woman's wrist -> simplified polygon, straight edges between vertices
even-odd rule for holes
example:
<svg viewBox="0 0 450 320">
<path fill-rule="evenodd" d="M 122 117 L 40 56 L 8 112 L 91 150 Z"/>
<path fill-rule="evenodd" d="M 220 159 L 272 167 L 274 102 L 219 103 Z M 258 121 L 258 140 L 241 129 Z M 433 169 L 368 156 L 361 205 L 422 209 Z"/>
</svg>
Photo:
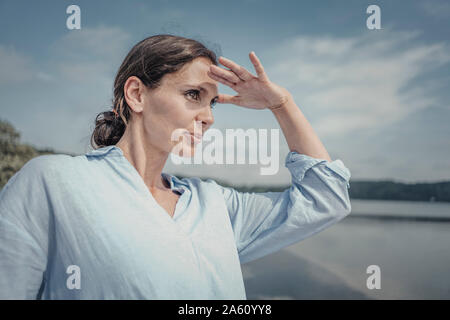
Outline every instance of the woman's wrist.
<svg viewBox="0 0 450 320">
<path fill-rule="evenodd" d="M 266 108 L 273 112 L 278 112 L 283 110 L 286 109 L 287 104 L 292 100 L 292 96 L 288 95 L 290 96 L 285 96 L 282 100 L 282 102 L 276 105 L 270 106 Z"/>
</svg>

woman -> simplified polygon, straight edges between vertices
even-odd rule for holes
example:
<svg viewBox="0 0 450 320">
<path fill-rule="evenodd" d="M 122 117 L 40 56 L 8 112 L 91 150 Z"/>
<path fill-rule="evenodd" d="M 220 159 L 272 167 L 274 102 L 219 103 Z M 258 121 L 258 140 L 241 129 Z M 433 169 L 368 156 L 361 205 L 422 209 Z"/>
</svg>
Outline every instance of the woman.
<svg viewBox="0 0 450 320">
<path fill-rule="evenodd" d="M 113 110 L 98 115 L 91 141 L 95 150 L 81 156 L 45 155 L 32 159 L 12 177 L 0 194 L 0 298 L 43 299 L 246 299 L 240 264 L 255 260 L 308 237 L 339 221 L 351 211 L 348 193 L 350 172 L 340 160 L 333 161 L 287 90 L 270 81 L 256 55 L 252 52 L 249 57 L 255 68 L 256 76 L 232 61 L 221 57 L 218 61 L 227 68 L 218 67 L 215 54 L 197 41 L 171 35 L 156 35 L 143 40 L 133 47 L 118 70 L 114 85 Z M 193 156 L 197 141 L 174 139 L 173 133 L 180 129 L 193 139 L 195 123 L 200 123 L 203 134 L 214 122 L 211 108 L 216 103 L 231 103 L 256 110 L 269 109 L 278 121 L 290 148 L 285 164 L 292 176 L 292 186 L 283 192 L 244 193 L 218 185 L 213 179 L 181 178 L 162 172 L 169 154 L 182 143 L 180 156 Z M 235 97 L 217 93 L 217 83 L 226 84 L 238 93 Z"/>
</svg>

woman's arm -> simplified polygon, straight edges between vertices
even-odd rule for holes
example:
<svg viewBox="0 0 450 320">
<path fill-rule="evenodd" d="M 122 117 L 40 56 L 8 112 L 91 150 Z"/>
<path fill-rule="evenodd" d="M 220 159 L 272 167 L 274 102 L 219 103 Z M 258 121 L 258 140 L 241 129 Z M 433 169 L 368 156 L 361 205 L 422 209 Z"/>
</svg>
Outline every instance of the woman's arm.
<svg viewBox="0 0 450 320">
<path fill-rule="evenodd" d="M 292 95 L 289 95 L 285 103 L 282 104 L 271 110 L 277 119 L 285 137 L 290 150 L 298 152 L 300 154 L 304 154 L 314 158 L 323 159 L 330 161 L 332 161 L 327 151 L 318 137 L 310 124 L 294 101 Z"/>
<path fill-rule="evenodd" d="M 49 201 L 47 197 L 44 175 L 45 167 L 52 165 L 44 160 L 51 156 L 43 155 L 30 160 L 17 172 L 10 179 L 0 192 L 0 299 L 37 299 L 45 282 L 44 277 L 47 266 L 50 212 Z"/>
<path fill-rule="evenodd" d="M 282 192 L 274 192 L 256 193 L 240 192 L 232 188 L 220 186 L 212 180 L 216 184 L 223 195 L 229 214 L 239 256 L 241 263 L 246 263 L 265 256 L 290 245 L 312 236 L 338 222 L 350 213 L 351 207 L 348 191 L 350 172 L 340 159 L 330 162 L 323 159 L 317 159 L 291 151 L 286 155 L 285 166 L 290 172 L 292 179 L 292 185 Z"/>
<path fill-rule="evenodd" d="M 351 205 L 348 192 L 350 173 L 341 160 L 332 161 L 323 145 L 287 90 L 270 81 L 256 55 L 252 52 L 250 58 L 258 76 L 256 77 L 242 67 L 232 61 L 222 57 L 218 60 L 230 70 L 211 65 L 209 74 L 211 78 L 229 86 L 239 94 L 235 96 L 219 94 L 218 103 L 230 103 L 253 109 L 270 109 L 278 120 L 291 150 L 286 157 L 285 166 L 289 169 L 292 179 L 291 187 L 282 192 L 251 193 L 239 192 L 232 188 L 218 186 L 224 197 L 232 226 L 241 263 L 245 263 L 262 257 L 313 235 L 338 222 L 351 212 Z"/>
</svg>

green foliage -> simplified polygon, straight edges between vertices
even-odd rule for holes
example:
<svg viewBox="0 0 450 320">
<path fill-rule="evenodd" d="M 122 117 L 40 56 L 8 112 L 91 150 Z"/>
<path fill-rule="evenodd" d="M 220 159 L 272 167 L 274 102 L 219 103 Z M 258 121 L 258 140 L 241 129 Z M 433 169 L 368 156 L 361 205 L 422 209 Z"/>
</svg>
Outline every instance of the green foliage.
<svg viewBox="0 0 450 320">
<path fill-rule="evenodd" d="M 20 143 L 20 134 L 8 121 L 0 119 L 0 190 L 17 171 L 21 169 L 24 164 L 34 157 L 44 154 L 51 154 L 55 153 L 51 149 L 41 150 L 35 148 L 29 145 Z"/>
</svg>

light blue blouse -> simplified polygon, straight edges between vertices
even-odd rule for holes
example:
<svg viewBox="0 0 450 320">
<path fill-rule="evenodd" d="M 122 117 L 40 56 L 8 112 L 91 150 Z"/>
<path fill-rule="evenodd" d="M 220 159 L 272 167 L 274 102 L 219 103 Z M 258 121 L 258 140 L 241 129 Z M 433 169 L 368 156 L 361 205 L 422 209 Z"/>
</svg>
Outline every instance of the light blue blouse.
<svg viewBox="0 0 450 320">
<path fill-rule="evenodd" d="M 350 173 L 341 160 L 317 159 L 292 151 L 287 154 L 285 165 L 291 173 L 292 185 L 283 192 L 245 193 L 217 184 L 213 179 L 181 178 L 165 173 L 161 173 L 173 190 L 181 193 L 173 218 L 157 203 L 137 171 L 117 146 L 107 146 L 79 156 L 57 155 L 42 155 L 27 162 L 8 182 L 0 192 L 0 299 L 246 299 L 241 264 L 260 258 L 315 234 L 336 223 L 350 213 L 351 207 L 348 193 Z"/>
</svg>

